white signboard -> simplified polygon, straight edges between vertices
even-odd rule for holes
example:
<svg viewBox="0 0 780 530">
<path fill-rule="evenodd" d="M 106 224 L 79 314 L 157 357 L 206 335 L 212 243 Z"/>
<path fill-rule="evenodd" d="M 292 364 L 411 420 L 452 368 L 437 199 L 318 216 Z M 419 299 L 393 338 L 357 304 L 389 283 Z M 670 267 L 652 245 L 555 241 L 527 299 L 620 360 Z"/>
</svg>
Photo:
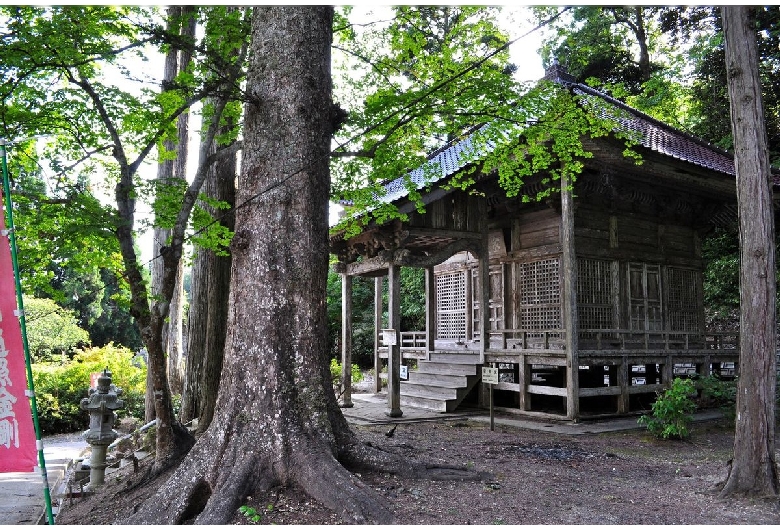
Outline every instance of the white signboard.
<svg viewBox="0 0 780 530">
<path fill-rule="evenodd" d="M 382 329 L 382 341 L 385 346 L 395 346 L 397 343 L 397 334 L 395 329 Z"/>
<path fill-rule="evenodd" d="M 482 367 L 482 382 L 488 384 L 498 384 L 498 368 L 488 367 Z"/>
<path fill-rule="evenodd" d="M 402 365 L 400 367 L 400 379 L 403 380 L 408 380 L 408 366 Z"/>
</svg>

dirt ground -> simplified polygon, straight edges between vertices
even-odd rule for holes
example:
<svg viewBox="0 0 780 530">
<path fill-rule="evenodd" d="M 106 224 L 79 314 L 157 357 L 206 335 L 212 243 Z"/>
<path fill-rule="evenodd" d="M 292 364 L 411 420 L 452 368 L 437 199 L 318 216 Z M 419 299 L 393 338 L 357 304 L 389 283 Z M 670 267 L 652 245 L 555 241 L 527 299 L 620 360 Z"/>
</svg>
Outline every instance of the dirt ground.
<svg viewBox="0 0 780 530">
<path fill-rule="evenodd" d="M 494 432 L 484 423 L 460 420 L 434 422 L 399 424 L 391 437 L 386 436 L 388 426 L 353 426 L 364 440 L 407 458 L 465 466 L 489 473 L 491 478 L 476 482 L 440 482 L 399 478 L 382 473 L 366 473 L 360 477 L 384 497 L 402 524 L 780 524 L 780 505 L 777 498 L 755 500 L 718 498 L 718 484 L 725 479 L 734 437 L 721 420 L 694 424 L 689 441 L 659 441 L 642 430 L 566 436 L 496 425 Z M 129 465 L 108 477 L 105 491 L 82 499 L 64 500 L 56 524 L 92 524 L 121 523 L 123 515 L 130 514 L 157 486 L 157 481 L 128 489 L 141 476 Z M 233 524 L 341 524 L 341 517 L 295 489 L 280 489 L 248 499 L 246 505 L 256 511 L 257 523 L 237 511 Z"/>
</svg>

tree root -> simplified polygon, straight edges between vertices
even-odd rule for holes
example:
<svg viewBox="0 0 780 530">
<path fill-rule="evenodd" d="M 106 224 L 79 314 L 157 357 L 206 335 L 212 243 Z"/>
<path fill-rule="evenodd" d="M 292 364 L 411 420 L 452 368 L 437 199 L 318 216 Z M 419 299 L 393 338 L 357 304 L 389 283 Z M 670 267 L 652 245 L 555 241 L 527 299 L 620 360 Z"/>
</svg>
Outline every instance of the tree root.
<svg viewBox="0 0 780 530">
<path fill-rule="evenodd" d="M 293 460 L 302 464 L 296 467 L 295 474 L 296 482 L 313 498 L 340 515 L 345 523 L 363 524 L 367 523 L 390 524 L 394 523 L 394 516 L 384 500 L 372 489 L 348 471 L 333 456 L 330 452 L 323 449 L 312 451 L 310 447 L 308 452 L 295 454 Z"/>
<path fill-rule="evenodd" d="M 492 479 L 492 475 L 485 472 L 478 472 L 463 466 L 457 466 L 441 463 L 428 463 L 409 460 L 375 446 L 360 442 L 355 439 L 351 444 L 345 446 L 339 456 L 339 461 L 350 470 L 359 471 L 376 471 L 389 473 L 400 476 L 410 478 L 440 481 L 483 481 Z"/>
</svg>

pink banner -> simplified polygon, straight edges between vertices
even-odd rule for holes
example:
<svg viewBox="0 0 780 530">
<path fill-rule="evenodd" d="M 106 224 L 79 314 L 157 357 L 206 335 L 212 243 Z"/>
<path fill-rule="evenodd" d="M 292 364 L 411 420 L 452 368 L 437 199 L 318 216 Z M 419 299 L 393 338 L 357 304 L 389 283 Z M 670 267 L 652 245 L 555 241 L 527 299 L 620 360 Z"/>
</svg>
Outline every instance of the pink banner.
<svg viewBox="0 0 780 530">
<path fill-rule="evenodd" d="M 32 472 L 38 463 L 36 441 L 29 399 L 26 395 L 27 384 L 23 345 L 19 320 L 15 313 L 17 306 L 13 267 L 8 236 L 0 236 L 0 472 Z M 2 205 L 0 203 L 0 230 L 4 229 L 5 223 Z"/>
</svg>

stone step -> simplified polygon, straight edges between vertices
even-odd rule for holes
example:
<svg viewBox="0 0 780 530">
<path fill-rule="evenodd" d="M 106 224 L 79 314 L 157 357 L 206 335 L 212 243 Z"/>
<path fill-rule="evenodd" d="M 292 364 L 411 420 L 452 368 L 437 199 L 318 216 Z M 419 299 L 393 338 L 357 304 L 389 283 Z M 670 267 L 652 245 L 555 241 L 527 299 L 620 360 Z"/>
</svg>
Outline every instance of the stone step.
<svg viewBox="0 0 780 530">
<path fill-rule="evenodd" d="M 435 374 L 462 375 L 468 376 L 477 375 L 477 365 L 473 364 L 451 364 L 446 362 L 428 361 L 419 361 L 417 371 L 422 373 Z"/>
<path fill-rule="evenodd" d="M 417 371 L 410 371 L 408 382 L 416 384 L 425 384 L 435 386 L 440 386 L 453 388 L 466 387 L 468 384 L 468 376 L 464 374 L 453 374 Z"/>
</svg>

